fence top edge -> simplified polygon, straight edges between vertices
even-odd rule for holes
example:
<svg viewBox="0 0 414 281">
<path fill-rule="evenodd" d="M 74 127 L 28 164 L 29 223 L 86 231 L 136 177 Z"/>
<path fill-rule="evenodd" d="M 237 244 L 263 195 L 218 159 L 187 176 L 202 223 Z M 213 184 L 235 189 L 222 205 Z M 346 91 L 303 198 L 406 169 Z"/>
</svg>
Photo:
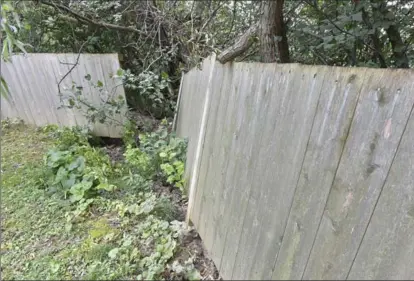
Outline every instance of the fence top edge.
<svg viewBox="0 0 414 281">
<path fill-rule="evenodd" d="M 335 69 L 343 69 L 363 71 L 363 70 L 381 73 L 385 71 L 388 72 L 397 72 L 404 73 L 410 75 L 414 75 L 414 68 L 374 68 L 366 67 L 344 66 L 339 66 L 317 65 L 311 65 L 299 63 L 273 63 L 251 62 L 236 62 L 232 61 L 224 64 L 216 63 L 221 66 L 227 67 L 242 66 L 246 66 L 253 67 L 251 66 L 264 67 L 269 67 L 269 68 L 273 67 L 277 68 L 279 67 L 300 68 L 298 67 L 305 68 L 330 69 L 334 70 Z M 206 61 L 211 59 L 211 56 L 210 56 L 203 59 L 203 63 Z M 189 72 L 198 67 L 194 67 L 185 72 L 185 74 Z"/>
<path fill-rule="evenodd" d="M 79 53 L 25 53 L 27 54 L 21 53 L 15 53 L 11 55 L 14 56 L 32 56 L 49 55 L 79 55 Z M 81 56 L 87 55 L 88 56 L 101 56 L 106 55 L 104 56 L 116 55 L 120 55 L 117 53 L 80 53 Z"/>
</svg>

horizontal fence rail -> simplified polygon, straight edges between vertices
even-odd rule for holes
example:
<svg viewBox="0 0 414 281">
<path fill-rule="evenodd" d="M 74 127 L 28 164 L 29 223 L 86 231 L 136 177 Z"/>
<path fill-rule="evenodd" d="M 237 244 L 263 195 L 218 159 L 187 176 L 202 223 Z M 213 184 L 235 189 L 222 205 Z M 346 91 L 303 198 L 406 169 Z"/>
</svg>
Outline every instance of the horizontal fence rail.
<svg viewBox="0 0 414 281">
<path fill-rule="evenodd" d="M 193 69 L 183 77 L 177 121 L 177 134 L 189 138 L 189 145 L 186 175 L 190 186 L 189 218 L 199 232 L 223 279 L 411 279 L 414 275 L 414 70 L 351 68 L 289 64 L 236 63 L 223 64 L 215 63 L 214 56 L 205 60 L 200 69 Z M 203 123 L 202 113 L 206 110 L 206 117 Z"/>
</svg>

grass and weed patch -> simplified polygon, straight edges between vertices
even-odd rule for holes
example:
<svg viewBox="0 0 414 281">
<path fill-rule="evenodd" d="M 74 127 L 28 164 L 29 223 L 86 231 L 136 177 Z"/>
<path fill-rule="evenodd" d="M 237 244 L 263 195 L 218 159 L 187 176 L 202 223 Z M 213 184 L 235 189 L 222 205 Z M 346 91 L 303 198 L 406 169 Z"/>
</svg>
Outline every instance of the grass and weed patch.
<svg viewBox="0 0 414 281">
<path fill-rule="evenodd" d="M 199 279 L 200 275 L 194 264 L 191 256 L 186 260 L 175 260 L 175 255 L 180 248 L 181 241 L 191 230 L 185 223 L 176 220 L 179 211 L 168 196 L 155 192 L 154 187 L 161 184 L 168 185 L 185 197 L 183 173 L 184 169 L 186 143 L 169 132 L 165 122 L 156 132 L 139 135 L 140 142 L 132 141 L 126 142 L 125 161 L 113 163 L 101 148 L 91 147 L 89 131 L 78 128 L 58 128 L 51 126 L 35 128 L 18 123 L 3 122 L 2 127 L 1 159 L 2 163 L 1 179 L 2 215 L 1 274 L 4 279 L 20 280 L 25 279 L 83 279 L 87 280 L 120 279 L 150 280 L 159 279 Z"/>
</svg>

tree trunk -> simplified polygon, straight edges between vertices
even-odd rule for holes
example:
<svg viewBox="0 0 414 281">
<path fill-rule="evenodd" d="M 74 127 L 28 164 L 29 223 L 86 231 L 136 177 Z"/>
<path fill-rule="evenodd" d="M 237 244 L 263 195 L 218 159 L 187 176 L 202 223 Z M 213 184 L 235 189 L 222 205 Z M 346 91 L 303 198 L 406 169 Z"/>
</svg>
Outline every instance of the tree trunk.
<svg viewBox="0 0 414 281">
<path fill-rule="evenodd" d="M 409 61 L 406 52 L 406 48 L 404 43 L 402 39 L 395 19 L 394 19 L 393 23 L 387 28 L 385 29 L 391 45 L 395 62 L 395 66 L 399 68 L 409 68 Z M 391 12 L 386 8 L 386 3 L 381 0 L 379 1 L 371 0 L 372 3 L 380 4 L 378 9 L 373 6 L 374 13 L 380 14 L 380 20 L 384 19 L 390 19 Z"/>
<path fill-rule="evenodd" d="M 244 53 L 253 43 L 252 37 L 258 34 L 259 38 L 259 49 L 262 62 L 271 63 L 276 61 L 276 40 L 281 63 L 286 63 L 290 61 L 289 51 L 285 25 L 283 19 L 283 8 L 284 0 L 267 0 L 260 2 L 262 14 L 260 19 L 256 24 L 251 26 L 235 43 L 234 45 L 229 47 L 218 56 L 218 60 L 222 63 L 230 61 Z"/>
<path fill-rule="evenodd" d="M 276 46 L 275 41 L 276 29 L 276 25 L 277 5 L 280 0 L 274 1 L 267 0 L 261 2 L 261 8 L 262 14 L 259 27 L 260 53 L 262 62 L 271 63 L 276 61 Z"/>
<path fill-rule="evenodd" d="M 275 30 L 277 38 L 278 38 L 277 43 L 280 61 L 282 63 L 289 63 L 290 61 L 289 47 L 287 39 L 286 32 L 287 32 L 285 22 L 284 23 L 283 10 L 284 0 L 277 0 L 276 3 L 276 26 Z"/>
<path fill-rule="evenodd" d="M 262 16 L 260 22 L 259 32 L 261 60 L 264 62 L 276 62 L 276 44 L 278 50 L 280 61 L 287 64 L 290 60 L 288 43 L 287 40 L 285 24 L 283 18 L 283 8 L 284 0 L 268 0 L 261 3 Z"/>
<path fill-rule="evenodd" d="M 387 68 L 387 66 L 386 62 L 382 53 L 382 44 L 379 38 L 377 29 L 375 29 L 374 33 L 370 35 L 371 40 L 373 45 L 374 50 L 375 49 L 374 53 L 376 57 L 377 58 L 381 68 Z M 362 15 L 362 19 L 365 24 L 369 29 L 373 29 L 371 22 L 369 21 L 369 17 L 367 13 L 364 8 L 361 9 Z"/>
<path fill-rule="evenodd" d="M 392 46 L 393 54 L 395 61 L 395 65 L 399 68 L 409 68 L 409 63 L 408 58 L 406 54 L 406 49 L 398 29 L 396 25 L 390 25 L 390 26 L 386 31 Z"/>
</svg>

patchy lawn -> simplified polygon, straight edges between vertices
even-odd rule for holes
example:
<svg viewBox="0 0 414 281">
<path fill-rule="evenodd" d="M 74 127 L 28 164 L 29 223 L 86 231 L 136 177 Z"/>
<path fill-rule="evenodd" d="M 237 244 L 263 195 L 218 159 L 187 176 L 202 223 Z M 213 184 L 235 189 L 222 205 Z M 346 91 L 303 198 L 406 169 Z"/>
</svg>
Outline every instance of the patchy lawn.
<svg viewBox="0 0 414 281">
<path fill-rule="evenodd" d="M 130 146 L 123 148 L 113 145 L 102 148 L 92 147 L 71 130 L 61 131 L 51 128 L 38 129 L 22 125 L 5 125 L 2 130 L 1 149 L 1 232 L 1 274 L 3 279 L 23 280 L 68 279 L 100 280 L 105 279 L 171 280 L 216 279 L 218 275 L 213 263 L 205 256 L 197 233 L 182 222 L 185 210 L 186 200 L 181 191 L 182 185 L 180 160 L 173 153 L 183 153 L 176 149 L 176 138 L 166 138 L 163 130 L 143 137 L 143 146 L 139 148 Z M 117 150 L 116 164 L 107 155 Z M 124 152 L 126 160 L 119 160 L 120 149 Z M 156 138 L 160 147 L 151 146 Z"/>
</svg>

